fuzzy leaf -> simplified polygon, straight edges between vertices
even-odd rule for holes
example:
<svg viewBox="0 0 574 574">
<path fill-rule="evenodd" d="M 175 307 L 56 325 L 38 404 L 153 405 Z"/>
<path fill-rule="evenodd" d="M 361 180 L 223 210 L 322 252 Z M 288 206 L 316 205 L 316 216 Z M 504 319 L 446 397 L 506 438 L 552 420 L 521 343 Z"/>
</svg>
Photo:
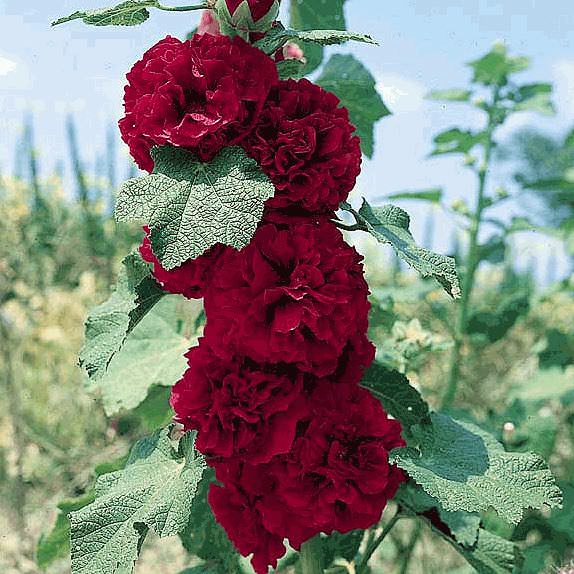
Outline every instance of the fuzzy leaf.
<svg viewBox="0 0 574 574">
<path fill-rule="evenodd" d="M 496 43 L 488 54 L 468 64 L 472 68 L 474 73 L 473 82 L 479 83 L 487 86 L 496 85 L 502 86 L 507 83 L 509 75 L 526 70 L 530 65 L 530 60 L 525 57 L 512 57 L 508 56 L 506 46 L 501 43 Z"/>
<path fill-rule="evenodd" d="M 428 406 L 415 388 L 411 385 L 406 377 L 399 372 L 388 369 L 379 363 L 375 362 L 366 370 L 360 385 L 370 390 L 381 402 L 386 411 L 401 422 L 404 428 L 408 429 L 415 425 L 430 423 L 430 418 Z"/>
<path fill-rule="evenodd" d="M 357 127 L 357 134 L 361 140 L 361 149 L 366 156 L 372 158 L 374 151 L 374 126 L 378 121 L 391 113 L 384 103 L 376 88 L 376 82 L 374 78 L 364 65 L 351 55 L 335 54 L 329 59 L 317 81 L 319 85 L 338 96 L 342 103 L 349 111 L 350 121 Z"/>
<path fill-rule="evenodd" d="M 144 317 L 162 297 L 164 293 L 155 281 L 147 264 L 143 261 L 138 253 L 132 253 L 125 258 L 118 279 L 116 289 L 107 301 L 92 309 L 86 322 L 85 335 L 85 343 L 80 353 L 79 362 L 81 367 L 85 368 L 90 378 L 96 380 L 104 376 L 113 357 L 121 348 L 127 337 Z"/>
<path fill-rule="evenodd" d="M 460 287 L 454 259 L 417 246 L 409 230 L 410 220 L 409 215 L 399 207 L 392 205 L 387 205 L 380 207 L 371 207 L 365 199 L 358 213 L 354 212 L 347 203 L 340 204 L 343 210 L 350 210 L 364 228 L 380 242 L 392 245 L 398 256 L 424 277 L 432 276 L 441 284 L 448 294 L 455 298 L 460 297 Z"/>
<path fill-rule="evenodd" d="M 538 456 L 532 453 L 507 453 L 500 444 L 484 431 L 469 423 L 456 421 L 445 415 L 433 413 L 431 417 L 432 424 L 413 429 L 413 434 L 419 442 L 419 448 L 406 447 L 393 451 L 392 457 L 397 464 L 402 469 L 429 494 L 438 500 L 445 510 L 451 512 L 461 511 L 478 512 L 492 508 L 504 519 L 511 523 L 518 523 L 522 518 L 524 509 L 561 506 L 561 492 L 545 462 Z"/>
<path fill-rule="evenodd" d="M 284 80 L 292 78 L 293 79 L 298 79 L 302 77 L 303 73 L 304 64 L 302 61 L 295 59 L 287 59 L 277 63 L 277 68 L 279 75 L 280 79 Z"/>
<path fill-rule="evenodd" d="M 310 30 L 306 31 L 287 29 L 277 26 L 267 33 L 265 37 L 256 43 L 257 47 L 267 54 L 272 55 L 289 41 L 293 41 L 297 43 L 308 42 L 323 45 L 332 45 L 341 44 L 351 41 L 355 41 L 377 45 L 376 41 L 368 35 L 351 32 L 343 30 Z"/>
<path fill-rule="evenodd" d="M 71 538 L 72 574 L 124 574 L 131 573 L 148 530 L 152 529 L 160 537 L 176 535 L 184 529 L 189 519 L 193 499 L 205 468 L 205 460 L 195 451 L 193 434 L 188 433 L 181 439 L 178 452 L 174 449 L 170 441 L 168 427 L 135 444 L 124 470 L 99 477 L 96 489 L 97 495 L 93 503 L 76 512 L 70 514 Z"/>
<path fill-rule="evenodd" d="M 146 8 L 153 7 L 157 7 L 159 4 L 158 0 L 128 0 L 112 7 L 86 11 L 77 11 L 68 16 L 60 18 L 52 22 L 52 27 L 72 20 L 81 19 L 85 24 L 97 26 L 133 26 L 141 24 L 149 18 L 149 12 Z"/>
<path fill-rule="evenodd" d="M 290 26 L 295 29 L 309 31 L 322 29 L 325 30 L 346 30 L 346 25 L 344 11 L 344 6 L 345 0 L 330 0 L 326 2 L 323 0 L 291 0 L 290 7 Z M 305 74 L 309 74 L 320 66 L 323 60 L 324 48 L 320 44 L 306 42 L 301 44 L 307 63 L 305 69 Z"/>
<path fill-rule="evenodd" d="M 109 417 L 121 411 L 134 409 L 143 402 L 153 385 L 171 386 L 177 382 L 186 369 L 185 351 L 196 343 L 195 339 L 180 333 L 180 321 L 184 314 L 183 307 L 187 302 L 176 296 L 167 296 L 148 314 L 126 339 L 120 351 L 112 358 L 104 375 L 90 384 L 90 389 L 101 392 L 104 409 Z"/>
<path fill-rule="evenodd" d="M 202 163 L 192 154 L 184 149 L 167 146 L 152 149 L 155 166 L 154 174 L 129 180 L 121 187 L 116 207 L 116 220 L 121 221 L 137 219 L 146 221 L 151 229 L 150 238 L 154 252 L 165 269 L 172 269 L 200 255 L 219 242 L 239 249 L 248 244 L 263 214 L 264 202 L 274 194 L 274 187 L 256 163 L 239 147 L 224 148 L 211 163 Z"/>
</svg>

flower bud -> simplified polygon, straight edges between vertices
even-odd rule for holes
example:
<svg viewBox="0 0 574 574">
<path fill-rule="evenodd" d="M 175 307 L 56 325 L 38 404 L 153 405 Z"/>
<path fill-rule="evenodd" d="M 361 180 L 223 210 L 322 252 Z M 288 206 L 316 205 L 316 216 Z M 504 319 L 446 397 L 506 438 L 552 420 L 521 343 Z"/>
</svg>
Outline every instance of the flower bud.
<svg viewBox="0 0 574 574">
<path fill-rule="evenodd" d="M 222 31 L 225 34 L 233 36 L 238 35 L 247 38 L 250 32 L 266 32 L 271 29 L 273 22 L 278 18 L 280 0 L 215 0 L 214 9 Z"/>
</svg>

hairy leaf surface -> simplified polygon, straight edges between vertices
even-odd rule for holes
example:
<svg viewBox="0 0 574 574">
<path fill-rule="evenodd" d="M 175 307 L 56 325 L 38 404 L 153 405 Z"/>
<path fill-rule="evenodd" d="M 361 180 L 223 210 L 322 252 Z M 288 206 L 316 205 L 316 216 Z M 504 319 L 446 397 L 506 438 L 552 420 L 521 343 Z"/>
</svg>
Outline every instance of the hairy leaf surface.
<svg viewBox="0 0 574 574">
<path fill-rule="evenodd" d="M 60 18 L 51 23 L 54 26 L 77 19 L 81 19 L 85 24 L 97 26 L 133 26 L 141 24 L 149 18 L 149 12 L 146 8 L 159 6 L 158 0 L 128 0 L 113 7 L 84 11 L 77 11 L 68 16 Z"/>
<path fill-rule="evenodd" d="M 239 147 L 224 148 L 211 163 L 202 163 L 191 153 L 183 149 L 170 146 L 162 146 L 152 150 L 155 166 L 154 174 L 129 180 L 121 187 L 116 208 L 116 220 L 123 221 L 136 219 L 148 222 L 153 250 L 165 269 L 172 269 L 202 254 L 213 245 L 220 243 L 240 249 L 248 244 L 263 214 L 264 202 L 274 194 L 274 187 L 256 163 Z"/>
<path fill-rule="evenodd" d="M 399 207 L 392 205 L 387 205 L 380 207 L 373 207 L 364 199 L 358 214 L 346 203 L 340 204 L 343 210 L 351 211 L 363 227 L 380 242 L 390 244 L 395 250 L 398 256 L 424 277 L 434 277 L 444 288 L 448 294 L 455 298 L 460 297 L 460 287 L 454 259 L 417 246 L 409 230 L 410 220 L 409 215 Z"/>
<path fill-rule="evenodd" d="M 96 499 L 91 505 L 70 514 L 72 567 L 72 574 L 104 574 L 131 573 L 148 530 L 152 529 L 160 537 L 171 536 L 180 533 L 188 522 L 194 497 L 205 468 L 204 460 L 194 449 L 194 434 L 188 433 L 182 438 L 177 452 L 172 445 L 168 428 L 157 432 L 153 435 L 136 443 L 124 470 L 101 476 L 96 487 Z"/>
<path fill-rule="evenodd" d="M 524 510 L 529 508 L 558 507 L 561 503 L 561 492 L 545 462 L 536 454 L 506 452 L 500 443 L 481 429 L 469 423 L 456 421 L 446 415 L 434 413 L 431 417 L 433 425 L 412 430 L 419 443 L 419 449 L 409 447 L 393 450 L 393 460 L 416 482 L 429 494 L 438 500 L 446 511 L 478 512 L 492 508 L 504 519 L 510 523 L 517 523 L 521 520 Z"/>
<path fill-rule="evenodd" d="M 329 59 L 316 83 L 325 89 L 334 93 L 340 98 L 342 105 L 348 109 L 351 122 L 356 126 L 358 135 L 361 140 L 361 149 L 366 156 L 372 158 L 374 151 L 374 126 L 381 119 L 391 113 L 384 103 L 376 88 L 376 81 L 368 69 L 352 55 L 335 54 Z"/>
</svg>

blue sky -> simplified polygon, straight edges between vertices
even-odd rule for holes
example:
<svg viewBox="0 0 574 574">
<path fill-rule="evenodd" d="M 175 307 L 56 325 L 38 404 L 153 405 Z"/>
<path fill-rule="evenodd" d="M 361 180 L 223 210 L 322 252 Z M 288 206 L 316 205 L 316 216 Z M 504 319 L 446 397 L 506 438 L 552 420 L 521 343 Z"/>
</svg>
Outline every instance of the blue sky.
<svg viewBox="0 0 574 574">
<path fill-rule="evenodd" d="M 503 138 L 519 127 L 533 124 L 554 133 L 563 133 L 574 123 L 574 5 L 570 0 L 449 0 L 401 0 L 395 3 L 378 0 L 347 0 L 347 26 L 354 31 L 371 33 L 380 43 L 379 47 L 351 45 L 335 50 L 354 53 L 370 68 L 395 115 L 382 121 L 377 128 L 377 148 L 374 160 L 366 163 L 355 195 L 374 198 L 399 190 L 445 185 L 448 201 L 458 197 L 473 197 L 475 179 L 453 158 L 426 160 L 433 134 L 454 124 L 477 126 L 481 117 L 457 105 L 445 105 L 424 101 L 424 94 L 432 89 L 464 86 L 470 74 L 464 64 L 482 54 L 497 40 L 505 41 L 513 53 L 531 56 L 533 65 L 523 76 L 524 81 L 552 81 L 555 85 L 558 116 L 540 119 L 529 114 L 518 115 L 502 132 Z M 85 162 L 93 162 L 104 147 L 106 126 L 121 117 L 121 99 L 125 73 L 147 48 L 168 33 L 179 37 L 195 26 L 199 13 L 174 14 L 154 11 L 148 22 L 136 28 L 94 28 L 75 22 L 52 29 L 49 21 L 77 10 L 101 7 L 107 0 L 0 0 L 0 168 L 8 172 L 14 163 L 14 144 L 21 133 L 22 115 L 29 110 L 34 114 L 41 167 L 49 172 L 60 158 L 67 156 L 63 125 L 66 114 L 73 112 L 76 118 Z M 559 247 L 549 239 L 525 237 L 517 241 L 517 256 L 522 260 L 544 256 Z M 427 207 L 411 204 L 414 233 L 420 237 Z M 447 218 L 439 217 L 438 249 L 447 247 L 451 234 Z M 506 180 L 503 171 L 493 177 L 493 185 Z M 171 0 L 172 6 L 189 3 L 182 0 Z M 519 208 L 508 206 L 503 216 Z"/>
</svg>

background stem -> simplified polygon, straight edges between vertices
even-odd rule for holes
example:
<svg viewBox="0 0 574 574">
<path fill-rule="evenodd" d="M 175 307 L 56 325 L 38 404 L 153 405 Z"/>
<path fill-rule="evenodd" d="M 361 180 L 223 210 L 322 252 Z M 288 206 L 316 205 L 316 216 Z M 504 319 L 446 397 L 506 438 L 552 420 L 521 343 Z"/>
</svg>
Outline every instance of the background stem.
<svg viewBox="0 0 574 574">
<path fill-rule="evenodd" d="M 441 406 L 448 407 L 452 405 L 456 395 L 460 374 L 461 351 L 466 333 L 472 293 L 476 274 L 480 261 L 480 249 L 479 236 L 485 204 L 485 196 L 487 180 L 494 142 L 493 134 L 497 124 L 495 115 L 499 97 L 499 88 L 495 87 L 492 103 L 488 113 L 488 122 L 486 130 L 486 140 L 484 144 L 484 153 L 483 162 L 478 171 L 478 182 L 476 206 L 471 218 L 469 244 L 465 262 L 463 266 L 465 270 L 462 285 L 462 292 L 455 325 L 454 344 L 450 359 L 449 373 L 445 392 Z"/>
</svg>

